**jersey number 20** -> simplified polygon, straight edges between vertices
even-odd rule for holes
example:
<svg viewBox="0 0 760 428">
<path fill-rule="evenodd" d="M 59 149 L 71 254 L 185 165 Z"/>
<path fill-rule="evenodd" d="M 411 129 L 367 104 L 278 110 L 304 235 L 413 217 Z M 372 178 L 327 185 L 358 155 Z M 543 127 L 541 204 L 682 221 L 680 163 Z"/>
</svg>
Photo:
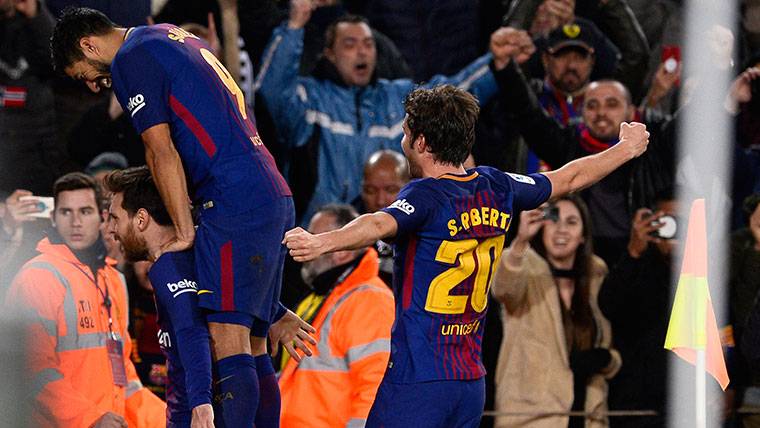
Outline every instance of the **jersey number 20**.
<svg viewBox="0 0 760 428">
<path fill-rule="evenodd" d="M 445 314 L 462 314 L 466 311 L 468 296 L 474 310 L 478 312 L 484 311 L 487 305 L 487 294 L 490 287 L 490 281 L 495 267 L 494 262 L 498 260 L 503 248 L 505 236 L 501 235 L 480 242 L 475 239 L 470 239 L 455 241 L 443 241 L 437 252 L 435 260 L 453 265 L 459 257 L 459 265 L 448 269 L 434 278 L 429 287 L 425 308 L 429 312 Z M 450 295 L 450 291 L 474 274 L 476 275 L 473 290 L 470 296 L 464 295 Z"/>
</svg>

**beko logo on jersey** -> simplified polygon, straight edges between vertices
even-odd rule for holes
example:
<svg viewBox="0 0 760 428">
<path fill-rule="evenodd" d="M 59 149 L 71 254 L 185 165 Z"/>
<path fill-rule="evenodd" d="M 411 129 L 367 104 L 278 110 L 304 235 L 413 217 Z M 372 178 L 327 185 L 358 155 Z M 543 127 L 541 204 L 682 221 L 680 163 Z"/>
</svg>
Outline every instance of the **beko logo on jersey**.
<svg viewBox="0 0 760 428">
<path fill-rule="evenodd" d="M 133 97 L 130 97 L 128 101 L 127 108 L 133 118 L 134 114 L 146 105 L 145 100 L 143 94 L 138 94 Z"/>
<path fill-rule="evenodd" d="M 197 292 L 197 282 L 184 279 L 180 281 L 175 283 L 167 283 L 167 286 L 170 292 L 173 293 L 173 297 L 176 297 L 181 294 L 187 292 Z"/>
<path fill-rule="evenodd" d="M 408 215 L 414 213 L 415 209 L 416 208 L 405 200 L 407 199 L 399 199 L 401 200 L 397 200 L 390 205 L 391 208 L 395 208 L 400 210 Z"/>
</svg>

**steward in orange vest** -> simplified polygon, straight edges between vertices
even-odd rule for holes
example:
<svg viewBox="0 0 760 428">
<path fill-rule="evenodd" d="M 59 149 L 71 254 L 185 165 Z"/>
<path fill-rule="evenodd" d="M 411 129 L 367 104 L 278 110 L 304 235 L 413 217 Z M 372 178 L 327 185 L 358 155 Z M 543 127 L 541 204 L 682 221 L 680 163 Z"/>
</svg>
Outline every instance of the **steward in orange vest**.
<svg viewBox="0 0 760 428">
<path fill-rule="evenodd" d="M 279 382 L 282 400 L 281 428 L 337 427 L 360 427 L 364 424 L 387 366 L 390 352 L 390 333 L 394 318 L 394 304 L 392 292 L 378 276 L 379 266 L 377 251 L 370 248 L 356 252 L 342 252 L 344 257 L 354 257 L 341 263 L 330 255 L 315 263 L 322 266 L 321 271 L 310 281 L 315 291 L 299 304 L 296 313 L 318 330 L 315 336 L 317 346 L 309 345 L 314 354 L 298 363 L 293 358 L 285 358 Z M 350 208 L 342 205 L 332 205 L 319 210 L 312 220 L 310 229 L 316 233 L 340 227 L 341 223 L 331 211 Z M 308 262 L 305 267 L 307 271 L 311 268 Z M 353 217 L 347 217 L 344 224 Z"/>
<path fill-rule="evenodd" d="M 165 404 L 142 385 L 130 360 L 131 343 L 127 328 L 128 319 L 127 292 L 123 277 L 114 267 L 116 261 L 104 257 L 105 249 L 100 240 L 100 212 L 97 205 L 97 192 L 91 188 L 86 176 L 74 172 L 56 181 L 56 209 L 53 217 L 59 236 L 42 239 L 37 246 L 40 255 L 27 262 L 14 279 L 6 299 L 6 308 L 18 311 L 29 324 L 27 331 L 28 348 L 27 359 L 35 399 L 30 426 L 38 427 L 75 428 L 89 427 L 98 422 L 113 421 L 128 423 L 130 428 L 165 427 Z M 57 189 L 62 179 L 64 190 Z"/>
</svg>

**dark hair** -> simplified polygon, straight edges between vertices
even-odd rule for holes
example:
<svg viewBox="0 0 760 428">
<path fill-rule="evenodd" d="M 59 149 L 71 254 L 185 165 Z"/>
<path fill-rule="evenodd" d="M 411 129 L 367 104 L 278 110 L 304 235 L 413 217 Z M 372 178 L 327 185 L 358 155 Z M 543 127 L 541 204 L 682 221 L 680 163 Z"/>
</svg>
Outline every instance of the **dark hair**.
<svg viewBox="0 0 760 428">
<path fill-rule="evenodd" d="M 107 16 L 96 10 L 83 7 L 67 7 L 63 11 L 57 23 L 50 41 L 53 65 L 56 70 L 62 72 L 74 63 L 86 59 L 80 47 L 81 38 L 89 36 L 102 36 L 117 27 Z"/>
<path fill-rule="evenodd" d="M 754 193 L 747 197 L 743 201 L 743 209 L 745 213 L 748 217 L 752 215 L 757 208 L 760 203 L 760 193 Z"/>
<path fill-rule="evenodd" d="M 102 202 L 102 193 L 100 187 L 94 178 L 81 172 L 72 172 L 59 177 L 54 183 L 53 187 L 54 203 L 57 205 L 59 193 L 66 191 L 70 191 L 84 189 L 91 189 L 94 193 L 97 208 L 101 210 Z"/>
<path fill-rule="evenodd" d="M 154 182 L 150 170 L 145 166 L 113 171 L 106 176 L 104 181 L 107 190 L 110 192 L 123 194 L 122 206 L 131 218 L 141 208 L 145 209 L 158 224 L 164 226 L 170 226 L 174 224 L 165 206 L 158 190 Z"/>
<path fill-rule="evenodd" d="M 454 165 L 462 164 L 467 158 L 473 146 L 475 135 L 475 125 L 479 112 L 478 102 L 474 96 L 463 90 L 450 85 L 443 85 L 430 89 L 419 88 L 413 91 L 407 96 L 405 102 L 406 124 L 411 133 L 413 142 L 422 134 L 431 153 L 438 162 Z"/>
<path fill-rule="evenodd" d="M 339 17 L 329 24 L 329 25 L 325 31 L 324 37 L 325 41 L 325 47 L 329 48 L 333 47 L 335 42 L 337 30 L 337 26 L 342 23 L 355 24 L 359 24 L 363 23 L 369 26 L 369 21 L 365 17 L 358 15 L 350 14 L 346 14 Z"/>
<path fill-rule="evenodd" d="M 593 263 L 593 243 L 590 213 L 584 201 L 577 194 L 570 194 L 561 197 L 552 203 L 556 204 L 560 201 L 567 201 L 573 204 L 579 211 L 583 227 L 583 236 L 584 242 L 580 244 L 576 251 L 576 255 L 573 269 L 577 275 L 572 301 L 572 318 L 575 329 L 574 346 L 578 346 L 582 349 L 587 349 L 593 346 L 596 326 L 591 309 L 590 300 L 590 284 L 594 274 Z M 531 244 L 535 251 L 547 261 L 546 249 L 543 243 L 543 227 L 536 235 Z"/>
<path fill-rule="evenodd" d="M 337 228 L 342 227 L 355 219 L 359 216 L 355 208 L 347 204 L 328 204 L 319 208 L 315 213 L 315 215 L 319 213 L 332 215 L 334 217 Z"/>
</svg>

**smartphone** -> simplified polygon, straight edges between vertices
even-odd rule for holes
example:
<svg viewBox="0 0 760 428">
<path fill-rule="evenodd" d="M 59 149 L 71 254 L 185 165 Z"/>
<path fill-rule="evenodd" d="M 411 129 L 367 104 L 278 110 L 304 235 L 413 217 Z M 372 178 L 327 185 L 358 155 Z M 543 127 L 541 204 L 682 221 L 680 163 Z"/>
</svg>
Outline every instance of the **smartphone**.
<svg viewBox="0 0 760 428">
<path fill-rule="evenodd" d="M 676 45 L 664 45 L 662 48 L 661 62 L 664 64 L 665 69 L 668 73 L 672 73 L 676 72 L 681 63 L 681 53 L 680 46 Z M 676 87 L 680 84 L 680 80 L 675 83 Z"/>
<path fill-rule="evenodd" d="M 32 217 L 49 219 L 54 208 L 54 197 L 30 196 L 21 196 L 18 200 L 23 201 L 32 200 L 37 201 L 37 207 L 39 212 L 32 213 L 27 215 Z"/>
<path fill-rule="evenodd" d="M 559 221 L 559 208 L 555 205 L 549 205 L 542 208 L 543 217 L 541 217 L 545 220 L 549 220 L 555 223 Z"/>
</svg>

